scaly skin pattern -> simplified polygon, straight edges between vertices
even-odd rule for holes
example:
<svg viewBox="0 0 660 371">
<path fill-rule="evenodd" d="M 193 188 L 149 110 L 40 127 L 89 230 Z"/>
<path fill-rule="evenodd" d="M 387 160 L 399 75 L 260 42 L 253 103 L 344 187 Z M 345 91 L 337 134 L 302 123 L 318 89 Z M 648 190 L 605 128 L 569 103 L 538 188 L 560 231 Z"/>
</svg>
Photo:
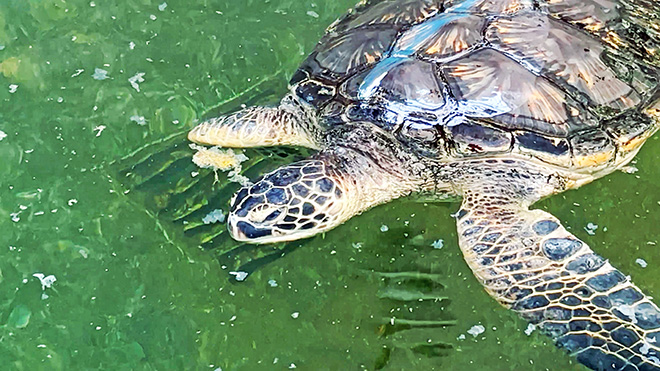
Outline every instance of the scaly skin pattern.
<svg viewBox="0 0 660 371">
<path fill-rule="evenodd" d="M 189 132 L 188 139 L 193 142 L 201 144 L 238 148 L 286 145 L 301 146 L 315 149 L 319 149 L 319 131 L 313 119 L 307 115 L 305 111 L 291 96 L 286 96 L 278 107 L 250 107 L 226 116 L 222 116 L 202 122 Z"/>
<path fill-rule="evenodd" d="M 530 210 L 528 206 L 539 198 L 562 190 L 566 183 L 560 176 L 526 162 L 502 159 L 486 161 L 473 161 L 463 164 L 471 170 L 462 172 L 456 183 L 464 198 L 462 206 L 457 215 L 459 244 L 470 267 L 489 293 L 503 305 L 514 310 L 553 338 L 558 345 L 577 357 L 578 361 L 595 370 L 660 370 L 660 312 L 657 306 L 624 275 L 563 227 L 557 218 L 542 210 Z"/>
</svg>

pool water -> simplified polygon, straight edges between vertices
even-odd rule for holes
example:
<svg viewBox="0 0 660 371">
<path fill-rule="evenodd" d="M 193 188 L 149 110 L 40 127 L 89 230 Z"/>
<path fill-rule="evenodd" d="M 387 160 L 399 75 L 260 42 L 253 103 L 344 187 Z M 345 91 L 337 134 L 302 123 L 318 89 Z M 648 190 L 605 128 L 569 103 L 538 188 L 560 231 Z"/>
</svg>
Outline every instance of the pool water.
<svg viewBox="0 0 660 371">
<path fill-rule="evenodd" d="M 320 237 L 288 245 L 249 247 L 230 241 L 222 225 L 205 225 L 201 220 L 216 208 L 227 212 L 227 201 L 238 185 L 192 166 L 183 135 L 197 119 L 248 104 L 273 102 L 286 91 L 286 81 L 317 41 L 327 25 L 352 6 L 355 0 L 198 0 L 138 0 L 127 2 L 96 0 L 4 0 L 0 8 L 0 362 L 3 368 L 21 370 L 123 369 L 146 370 L 398 369 L 578 370 L 583 369 L 547 339 L 489 297 L 470 272 L 459 251 L 452 213 L 458 209 L 457 201 L 436 204 L 407 198 L 381 206 Z M 551 212 L 581 238 L 628 275 L 650 296 L 660 296 L 658 228 L 660 221 L 660 142 L 652 137 L 634 162 L 635 173 L 619 172 L 584 187 L 543 201 L 537 206 Z M 305 154 L 287 148 L 281 151 L 247 151 L 246 173 L 252 177 Z"/>
</svg>

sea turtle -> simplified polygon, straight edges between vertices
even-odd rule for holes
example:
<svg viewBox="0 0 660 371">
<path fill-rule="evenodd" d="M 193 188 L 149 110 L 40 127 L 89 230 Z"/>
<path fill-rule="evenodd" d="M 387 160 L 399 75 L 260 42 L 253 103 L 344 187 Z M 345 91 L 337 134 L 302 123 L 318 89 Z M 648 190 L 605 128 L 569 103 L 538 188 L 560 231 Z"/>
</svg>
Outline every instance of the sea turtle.
<svg viewBox="0 0 660 371">
<path fill-rule="evenodd" d="M 236 193 L 227 223 L 234 239 L 259 244 L 300 239 L 326 231 L 375 206 L 410 194 L 463 197 L 462 205 L 456 214 L 460 247 L 470 268 L 493 297 L 535 324 L 590 369 L 660 370 L 660 310 L 632 281 L 563 227 L 556 217 L 530 206 L 542 198 L 579 187 L 625 166 L 660 125 L 660 5 L 653 0 L 366 0 L 329 27 L 324 37 L 290 80 L 290 91 L 277 107 L 253 107 L 201 123 L 188 134 L 191 142 L 226 147 L 293 145 L 319 150 L 311 158 L 277 169 Z"/>
</svg>

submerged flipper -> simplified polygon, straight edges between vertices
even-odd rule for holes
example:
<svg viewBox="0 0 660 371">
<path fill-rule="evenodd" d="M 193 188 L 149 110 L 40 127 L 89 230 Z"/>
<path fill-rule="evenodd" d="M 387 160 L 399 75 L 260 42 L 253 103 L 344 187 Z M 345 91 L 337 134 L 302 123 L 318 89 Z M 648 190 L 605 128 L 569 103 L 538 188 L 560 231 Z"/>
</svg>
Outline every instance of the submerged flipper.
<svg viewBox="0 0 660 371">
<path fill-rule="evenodd" d="M 457 219 L 460 246 L 469 265 L 489 293 L 501 303 L 517 312 L 555 339 L 556 344 L 576 356 L 579 362 L 595 370 L 660 370 L 660 312 L 657 306 L 624 275 L 605 260 L 593 252 L 589 246 L 567 231 L 554 216 L 540 210 L 529 210 L 525 200 L 515 198 L 505 185 L 492 183 L 485 187 L 474 187 L 467 191 Z"/>
</svg>

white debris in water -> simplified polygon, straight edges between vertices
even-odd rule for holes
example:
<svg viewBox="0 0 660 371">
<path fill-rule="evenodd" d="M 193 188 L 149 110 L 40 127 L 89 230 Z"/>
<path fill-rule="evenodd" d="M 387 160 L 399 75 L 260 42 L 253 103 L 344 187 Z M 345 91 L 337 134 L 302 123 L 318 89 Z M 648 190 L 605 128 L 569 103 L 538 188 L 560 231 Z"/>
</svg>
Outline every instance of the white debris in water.
<svg viewBox="0 0 660 371">
<path fill-rule="evenodd" d="M 219 170 L 224 171 L 235 170 L 240 167 L 240 164 L 248 159 L 244 154 L 240 153 L 236 154 L 232 149 L 227 149 L 225 150 L 220 147 L 215 146 L 215 147 L 208 148 L 194 144 L 190 144 L 190 148 L 197 151 L 193 157 L 192 161 L 200 168 L 210 168 L 214 170 Z"/>
<path fill-rule="evenodd" d="M 105 70 L 100 68 L 95 68 L 95 71 L 93 75 L 92 74 L 93 79 L 98 80 L 104 80 L 110 77 L 107 76 L 108 72 L 108 71 Z"/>
<path fill-rule="evenodd" d="M 536 329 L 536 325 L 529 323 L 527 327 L 524 331 L 524 333 L 528 336 L 530 336 Z"/>
<path fill-rule="evenodd" d="M 598 228 L 598 225 L 595 224 L 590 222 L 590 224 L 589 222 L 585 228 L 584 228 L 585 230 L 588 234 L 593 236 Z"/>
<path fill-rule="evenodd" d="M 474 337 L 476 337 L 481 334 L 485 332 L 485 327 L 481 325 L 474 325 L 466 332 Z"/>
<path fill-rule="evenodd" d="M 7 134 L 1 130 L 0 131 L 0 141 L 1 141 L 7 137 Z"/>
<path fill-rule="evenodd" d="M 139 83 L 141 83 L 145 81 L 143 77 L 145 76 L 145 73 L 140 72 L 128 79 L 128 80 L 132 87 L 138 92 L 140 92 L 140 88 Z"/>
<path fill-rule="evenodd" d="M 164 2 L 158 6 L 158 8 L 160 11 L 164 11 L 167 7 L 167 4 L 168 3 Z"/>
<path fill-rule="evenodd" d="M 276 281 L 277 280 L 271 279 L 268 282 L 269 286 L 272 287 L 277 287 L 278 285 Z"/>
<path fill-rule="evenodd" d="M 383 232 L 387 232 L 389 229 L 390 228 L 386 225 L 382 225 L 380 228 L 380 231 Z"/>
<path fill-rule="evenodd" d="M 620 169 L 621 172 L 628 174 L 633 174 L 637 173 L 639 169 L 637 167 L 630 165 L 629 166 L 625 166 Z"/>
<path fill-rule="evenodd" d="M 458 340 L 465 340 L 466 338 L 465 334 L 462 334 L 458 336 L 457 339 Z"/>
<path fill-rule="evenodd" d="M 146 120 L 144 116 L 134 115 L 129 118 L 129 119 L 139 125 L 142 126 L 146 125 Z"/>
<path fill-rule="evenodd" d="M 78 203 L 78 200 L 76 199 L 71 199 L 67 202 L 69 206 L 72 206 Z"/>
<path fill-rule="evenodd" d="M 130 43 L 129 41 L 129 48 L 130 50 L 134 50 L 136 45 L 135 43 L 131 41 Z"/>
<path fill-rule="evenodd" d="M 42 273 L 36 273 L 32 276 L 39 279 L 42 286 L 42 290 L 45 290 L 46 288 L 50 288 L 55 281 L 56 283 L 56 278 L 54 275 L 50 275 L 46 276 Z"/>
<path fill-rule="evenodd" d="M 443 239 L 439 239 L 435 241 L 430 245 L 435 249 L 439 249 L 438 250 L 443 248 L 444 246 L 444 241 Z"/>
<path fill-rule="evenodd" d="M 16 84 L 10 84 L 9 87 L 9 93 L 13 93 L 12 94 L 16 92 L 19 86 Z"/>
<path fill-rule="evenodd" d="M 239 184 L 242 186 L 248 186 L 252 184 L 249 179 L 245 176 L 241 175 L 237 170 L 233 170 L 228 173 L 228 179 L 230 182 L 234 182 Z"/>
<path fill-rule="evenodd" d="M 83 73 L 86 70 L 82 69 L 77 69 L 75 73 L 70 76 L 72 77 L 76 77 Z"/>
<path fill-rule="evenodd" d="M 640 258 L 637 258 L 635 262 L 643 268 L 645 268 L 649 265 L 648 264 L 644 259 Z"/>
<path fill-rule="evenodd" d="M 106 128 L 106 126 L 104 125 L 99 125 L 94 128 L 93 131 L 99 131 L 96 133 L 96 137 L 99 137 Z"/>
<path fill-rule="evenodd" d="M 251 184 L 248 178 L 240 174 L 242 170 L 241 163 L 249 159 L 242 153 L 236 153 L 231 149 L 227 149 L 225 150 L 219 147 L 214 147 L 208 148 L 191 143 L 190 148 L 197 151 L 193 157 L 192 161 L 198 166 L 202 168 L 210 168 L 216 171 L 229 171 L 228 175 L 228 180 L 246 186 Z"/>
<path fill-rule="evenodd" d="M 293 319 L 297 319 L 298 318 L 300 313 L 298 312 L 293 312 L 291 315 L 291 316 Z"/>
<path fill-rule="evenodd" d="M 220 209 L 216 209 L 211 212 L 205 216 L 202 220 L 204 224 L 222 223 L 225 221 L 226 217 L 222 210 Z"/>
<path fill-rule="evenodd" d="M 298 367 L 293 363 L 292 362 L 289 366 L 289 369 L 295 369 Z"/>
<path fill-rule="evenodd" d="M 154 15 L 152 14 L 148 17 L 153 21 L 154 21 L 158 18 Z"/>
<path fill-rule="evenodd" d="M 307 15 L 312 17 L 315 18 L 319 18 L 319 14 L 317 12 L 313 11 L 307 11 Z"/>
<path fill-rule="evenodd" d="M 229 272 L 229 274 L 235 276 L 235 279 L 238 281 L 244 281 L 247 277 L 249 275 L 247 272 L 241 271 L 237 271 L 235 272 Z"/>
</svg>

